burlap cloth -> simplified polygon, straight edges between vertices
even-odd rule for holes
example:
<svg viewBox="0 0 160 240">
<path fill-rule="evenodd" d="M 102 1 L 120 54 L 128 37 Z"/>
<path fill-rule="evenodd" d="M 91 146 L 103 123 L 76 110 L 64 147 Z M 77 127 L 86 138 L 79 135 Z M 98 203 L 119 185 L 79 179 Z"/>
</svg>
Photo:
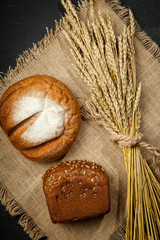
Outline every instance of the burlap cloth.
<svg viewBox="0 0 160 240">
<path fill-rule="evenodd" d="M 126 177 L 126 170 L 122 152 L 118 146 L 109 141 L 109 135 L 106 130 L 90 121 L 83 120 L 79 136 L 72 148 L 63 159 L 65 160 L 86 159 L 98 162 L 105 168 L 110 180 L 111 209 L 110 213 L 101 218 L 68 224 L 52 224 L 49 216 L 44 194 L 42 188 L 42 181 L 41 176 L 53 163 L 48 164 L 44 163 L 37 163 L 27 160 L 17 151 L 13 147 L 9 142 L 2 131 L 0 131 L 0 180 L 1 186 L 0 195 L 2 203 L 6 206 L 11 215 L 19 215 L 20 219 L 20 223 L 33 239 L 38 239 L 43 236 L 48 236 L 49 239 L 74 240 L 86 240 L 93 239 L 97 240 L 108 239 L 121 239 L 124 234 L 123 226 L 119 227 L 123 222 L 125 213 L 126 193 L 127 186 Z M 44 74 L 53 76 L 65 83 L 72 91 L 81 105 L 86 100 L 89 98 L 89 90 L 72 67 L 73 59 L 70 52 L 68 43 L 63 38 L 61 31 L 57 30 L 54 36 L 51 30 L 38 45 L 34 45 L 33 49 L 26 51 L 17 61 L 17 67 L 7 73 L 7 75 L 2 81 L 0 95 L 2 95 L 5 89 L 15 82 L 31 75 L 38 74 Z M 140 106 L 142 110 L 142 126 L 141 131 L 145 136 L 145 140 L 157 147 L 160 147 L 160 140 L 159 142 L 160 131 L 160 52 L 156 44 L 139 29 L 137 32 L 135 40 L 137 72 L 137 81 L 142 81 L 142 94 Z M 124 22 L 127 23 L 128 19 L 128 10 L 120 6 L 118 1 L 107 3 L 103 0 L 97 0 L 97 7 L 105 15 L 107 7 L 109 8 L 114 27 L 117 33 L 120 33 Z M 87 2 L 84 2 L 80 15 L 84 21 L 87 17 Z M 151 162 L 153 171 L 156 173 L 156 164 Z M 147 159 L 151 159 L 151 155 L 143 154 Z"/>
</svg>

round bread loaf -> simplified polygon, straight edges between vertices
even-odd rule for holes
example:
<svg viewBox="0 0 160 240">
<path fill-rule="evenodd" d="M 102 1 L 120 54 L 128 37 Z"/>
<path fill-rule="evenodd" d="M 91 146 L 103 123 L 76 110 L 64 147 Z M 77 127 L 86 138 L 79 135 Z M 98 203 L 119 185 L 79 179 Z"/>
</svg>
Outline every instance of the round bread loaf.
<svg viewBox="0 0 160 240">
<path fill-rule="evenodd" d="M 36 75 L 24 79 L 10 86 L 4 94 L 0 102 L 0 124 L 5 133 L 8 137 L 10 141 L 14 146 L 17 149 L 27 158 L 36 161 L 43 162 L 47 162 L 56 160 L 63 156 L 70 148 L 74 142 L 79 132 L 81 123 L 81 117 L 79 105 L 72 93 L 64 84 L 55 78 L 43 75 Z"/>
<path fill-rule="evenodd" d="M 101 166 L 95 163 L 84 160 L 80 160 L 74 161 L 61 162 L 56 165 L 52 167 L 44 174 L 43 179 L 43 187 L 51 219 L 53 223 L 58 223 L 81 220 L 88 218 L 92 218 L 98 216 L 103 215 L 109 212 L 110 208 L 109 183 L 109 179 L 104 170 Z"/>
</svg>

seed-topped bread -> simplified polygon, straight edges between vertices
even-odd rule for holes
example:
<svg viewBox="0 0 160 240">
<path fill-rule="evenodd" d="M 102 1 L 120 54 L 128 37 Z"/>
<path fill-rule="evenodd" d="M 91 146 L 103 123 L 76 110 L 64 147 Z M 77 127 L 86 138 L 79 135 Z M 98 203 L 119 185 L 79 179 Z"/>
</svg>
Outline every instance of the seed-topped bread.
<svg viewBox="0 0 160 240">
<path fill-rule="evenodd" d="M 36 75 L 24 79 L 14 84 L 6 90 L 0 102 L 0 124 L 2 128 L 12 144 L 27 158 L 36 161 L 44 162 L 56 160 L 64 155 L 70 148 L 74 142 L 79 132 L 81 123 L 81 117 L 79 105 L 72 93 L 62 82 L 52 77 L 44 75 Z"/>
<path fill-rule="evenodd" d="M 61 162 L 47 170 L 43 177 L 43 187 L 51 219 L 53 223 L 60 223 L 64 222 L 80 220 L 88 218 L 92 218 L 98 216 L 103 215 L 109 212 L 110 208 L 109 185 L 109 179 L 104 170 L 100 165 L 94 162 L 90 162 L 85 160 L 80 160 L 76 161 L 71 161 Z"/>
</svg>

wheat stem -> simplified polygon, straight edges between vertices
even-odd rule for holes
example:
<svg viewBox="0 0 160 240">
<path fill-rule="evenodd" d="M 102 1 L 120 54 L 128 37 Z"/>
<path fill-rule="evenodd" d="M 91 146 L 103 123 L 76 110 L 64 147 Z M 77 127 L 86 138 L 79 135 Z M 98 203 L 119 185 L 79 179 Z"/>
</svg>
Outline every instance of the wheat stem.
<svg viewBox="0 0 160 240">
<path fill-rule="evenodd" d="M 133 136 L 138 134 L 141 121 L 141 113 L 139 106 L 141 91 L 141 82 L 137 89 L 136 82 L 136 76 L 135 53 L 134 44 L 135 20 L 130 9 L 129 14 L 130 22 L 128 26 L 124 26 L 122 33 L 116 38 L 108 9 L 106 14 L 107 20 L 106 22 L 99 10 L 97 16 L 94 10 L 94 4 L 93 0 L 89 0 L 90 12 L 90 16 L 86 22 L 81 21 L 77 12 L 70 0 L 61 0 L 67 12 L 62 20 L 62 27 L 64 35 L 71 45 L 71 52 L 75 61 L 74 66 L 80 76 L 88 86 L 92 95 L 92 100 L 103 121 L 110 125 L 116 133 Z M 146 161 L 142 156 L 141 152 L 138 146 L 130 148 L 122 147 L 126 161 L 127 177 L 127 210 L 126 233 L 126 239 L 131 240 L 138 240 L 153 239 L 158 240 L 160 232 L 160 185 L 157 181 Z"/>
</svg>

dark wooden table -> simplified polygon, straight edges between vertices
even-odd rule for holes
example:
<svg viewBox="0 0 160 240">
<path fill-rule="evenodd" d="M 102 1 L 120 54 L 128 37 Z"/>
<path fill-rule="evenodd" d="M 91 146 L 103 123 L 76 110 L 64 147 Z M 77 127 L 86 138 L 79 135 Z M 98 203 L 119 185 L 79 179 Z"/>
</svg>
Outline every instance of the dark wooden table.
<svg viewBox="0 0 160 240">
<path fill-rule="evenodd" d="M 0 73 L 6 73 L 9 66 L 14 67 L 15 65 L 15 59 L 27 49 L 32 47 L 32 43 L 41 40 L 43 36 L 46 31 L 46 27 L 54 29 L 54 21 L 59 20 L 63 12 L 63 8 L 60 0 L 1 0 L 0 3 Z M 123 4 L 132 9 L 136 18 L 141 26 L 151 37 L 160 47 L 160 0 L 122 0 Z M 25 240 L 30 239 L 29 237 L 17 223 L 18 219 L 17 217 L 11 217 L 7 211 L 6 213 L 5 207 L 0 204 L 0 239 L 7 240 L 11 240 L 15 239 L 18 240 Z M 73 0 L 74 3 L 77 3 L 77 0 Z"/>
</svg>

